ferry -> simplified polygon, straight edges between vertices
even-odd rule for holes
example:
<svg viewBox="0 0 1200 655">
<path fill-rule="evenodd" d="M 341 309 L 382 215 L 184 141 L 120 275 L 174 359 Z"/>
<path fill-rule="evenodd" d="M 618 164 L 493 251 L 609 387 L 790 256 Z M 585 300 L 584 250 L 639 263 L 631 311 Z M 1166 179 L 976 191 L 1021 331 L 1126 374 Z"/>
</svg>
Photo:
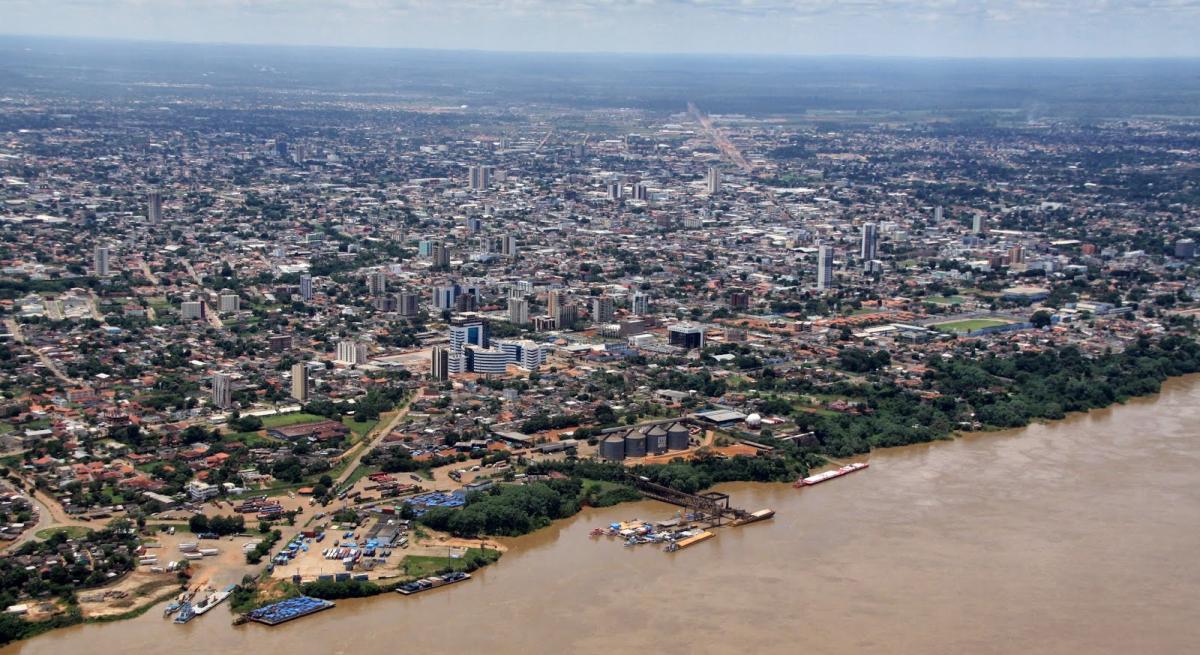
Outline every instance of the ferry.
<svg viewBox="0 0 1200 655">
<path fill-rule="evenodd" d="M 176 616 L 173 623 L 180 624 L 184 624 L 188 622 L 196 616 L 194 608 L 190 601 L 185 601 L 182 605 L 177 616 Z"/>
<path fill-rule="evenodd" d="M 861 462 L 849 464 L 845 466 L 801 479 L 794 484 L 794 487 L 799 488 L 817 484 L 861 470 L 868 468 L 870 464 Z"/>
</svg>

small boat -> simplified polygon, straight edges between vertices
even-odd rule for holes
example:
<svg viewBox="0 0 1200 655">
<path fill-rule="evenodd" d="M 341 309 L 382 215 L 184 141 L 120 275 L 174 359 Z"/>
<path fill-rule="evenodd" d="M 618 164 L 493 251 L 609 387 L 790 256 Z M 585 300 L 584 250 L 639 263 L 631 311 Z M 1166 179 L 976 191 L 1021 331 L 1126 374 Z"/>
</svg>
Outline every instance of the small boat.
<svg viewBox="0 0 1200 655">
<path fill-rule="evenodd" d="M 664 552 L 675 552 L 679 550 L 678 544 L 674 542 L 670 542 L 663 548 Z"/>
<path fill-rule="evenodd" d="M 590 531 L 589 536 L 594 537 L 598 537 L 606 535 L 606 531 L 600 528 L 596 528 Z"/>
<path fill-rule="evenodd" d="M 184 624 L 188 622 L 196 616 L 194 606 L 189 602 L 185 601 L 182 605 L 177 616 L 176 616 L 173 623 L 180 624 Z"/>
<path fill-rule="evenodd" d="M 180 601 L 173 601 L 168 604 L 164 610 L 163 615 L 164 619 L 168 617 L 180 609 L 181 605 Z"/>
</svg>

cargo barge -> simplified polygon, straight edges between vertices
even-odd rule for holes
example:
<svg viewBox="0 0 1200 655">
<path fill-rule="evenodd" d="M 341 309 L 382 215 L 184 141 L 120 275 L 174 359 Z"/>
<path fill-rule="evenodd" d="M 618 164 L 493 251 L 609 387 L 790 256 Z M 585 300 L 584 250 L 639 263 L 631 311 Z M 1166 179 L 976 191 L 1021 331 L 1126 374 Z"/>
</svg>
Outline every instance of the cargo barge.
<svg viewBox="0 0 1200 655">
<path fill-rule="evenodd" d="M 199 604 L 195 605 L 194 612 L 196 616 L 202 615 L 218 605 L 229 597 L 238 586 L 231 584 L 223 590 L 215 593 L 209 596 Z"/>
<path fill-rule="evenodd" d="M 770 519 L 774 517 L 775 513 L 773 509 L 766 508 L 751 513 L 743 518 L 736 519 L 730 524 L 737 526 Z"/>
<path fill-rule="evenodd" d="M 793 486 L 797 488 L 810 486 L 868 468 L 870 464 L 858 462 L 850 464 L 839 468 L 804 478 L 796 482 Z"/>
<path fill-rule="evenodd" d="M 714 533 L 705 530 L 698 533 L 670 543 L 664 549 L 665 552 L 675 552 L 689 547 L 696 544 L 714 537 Z"/>
<path fill-rule="evenodd" d="M 410 595 L 460 582 L 472 578 L 469 574 L 461 572 L 454 572 L 445 575 L 429 577 L 399 586 L 396 590 L 399 594 Z"/>
<path fill-rule="evenodd" d="M 267 625 L 274 626 L 334 607 L 334 602 L 305 596 L 300 596 L 272 604 L 252 611 L 246 615 L 246 619 Z"/>
</svg>

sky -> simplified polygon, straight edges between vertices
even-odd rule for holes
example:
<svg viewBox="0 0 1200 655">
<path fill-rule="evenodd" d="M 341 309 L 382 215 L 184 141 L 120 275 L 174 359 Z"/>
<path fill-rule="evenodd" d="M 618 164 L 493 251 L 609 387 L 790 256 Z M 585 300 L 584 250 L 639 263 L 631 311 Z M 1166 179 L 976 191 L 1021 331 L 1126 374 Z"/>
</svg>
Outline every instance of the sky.
<svg viewBox="0 0 1200 655">
<path fill-rule="evenodd" d="M 0 34 L 78 36 L 165 41 L 526 51 L 988 57 L 1200 57 L 1200 0 L 274 0 L 0 0 Z"/>
</svg>

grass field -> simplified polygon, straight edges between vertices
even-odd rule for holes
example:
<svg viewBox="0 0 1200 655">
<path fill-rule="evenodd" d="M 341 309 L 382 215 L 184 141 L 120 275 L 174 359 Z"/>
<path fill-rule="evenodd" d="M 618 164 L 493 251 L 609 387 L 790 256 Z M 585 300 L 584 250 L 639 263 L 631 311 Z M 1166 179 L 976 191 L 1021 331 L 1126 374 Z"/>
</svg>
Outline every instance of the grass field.
<svg viewBox="0 0 1200 655">
<path fill-rule="evenodd" d="M 952 321 L 931 326 L 937 329 L 950 332 L 966 333 L 985 328 L 1007 325 L 1011 323 L 1010 321 L 995 319 L 966 319 L 968 320 Z"/>
<path fill-rule="evenodd" d="M 405 575 L 416 578 L 421 578 L 436 574 L 439 571 L 449 568 L 456 571 L 463 571 L 467 569 L 465 558 L 454 558 L 434 556 L 418 556 L 410 555 L 403 558 L 402 564 Z M 489 561 L 494 561 L 500 555 L 497 551 L 490 549 L 486 551 L 476 548 L 469 548 L 466 552 L 485 555 Z"/>
<path fill-rule="evenodd" d="M 361 421 L 356 421 L 346 417 L 341 421 L 350 429 L 357 439 L 361 439 L 372 429 L 378 424 L 379 420 Z"/>
<path fill-rule="evenodd" d="M 45 540 L 57 533 L 65 533 L 68 538 L 74 539 L 83 537 L 93 531 L 88 528 L 80 526 L 64 526 L 62 527 L 53 527 L 37 531 L 35 535 L 37 538 Z"/>
<path fill-rule="evenodd" d="M 941 305 L 956 305 L 961 304 L 966 301 L 966 298 L 960 295 L 956 295 L 954 296 L 947 296 L 929 297 L 924 299 L 925 302 Z"/>
<path fill-rule="evenodd" d="M 326 420 L 325 417 L 320 416 L 303 412 L 296 412 L 294 413 L 274 415 L 262 417 L 263 427 L 267 429 L 306 423 L 311 423 Z"/>
</svg>

